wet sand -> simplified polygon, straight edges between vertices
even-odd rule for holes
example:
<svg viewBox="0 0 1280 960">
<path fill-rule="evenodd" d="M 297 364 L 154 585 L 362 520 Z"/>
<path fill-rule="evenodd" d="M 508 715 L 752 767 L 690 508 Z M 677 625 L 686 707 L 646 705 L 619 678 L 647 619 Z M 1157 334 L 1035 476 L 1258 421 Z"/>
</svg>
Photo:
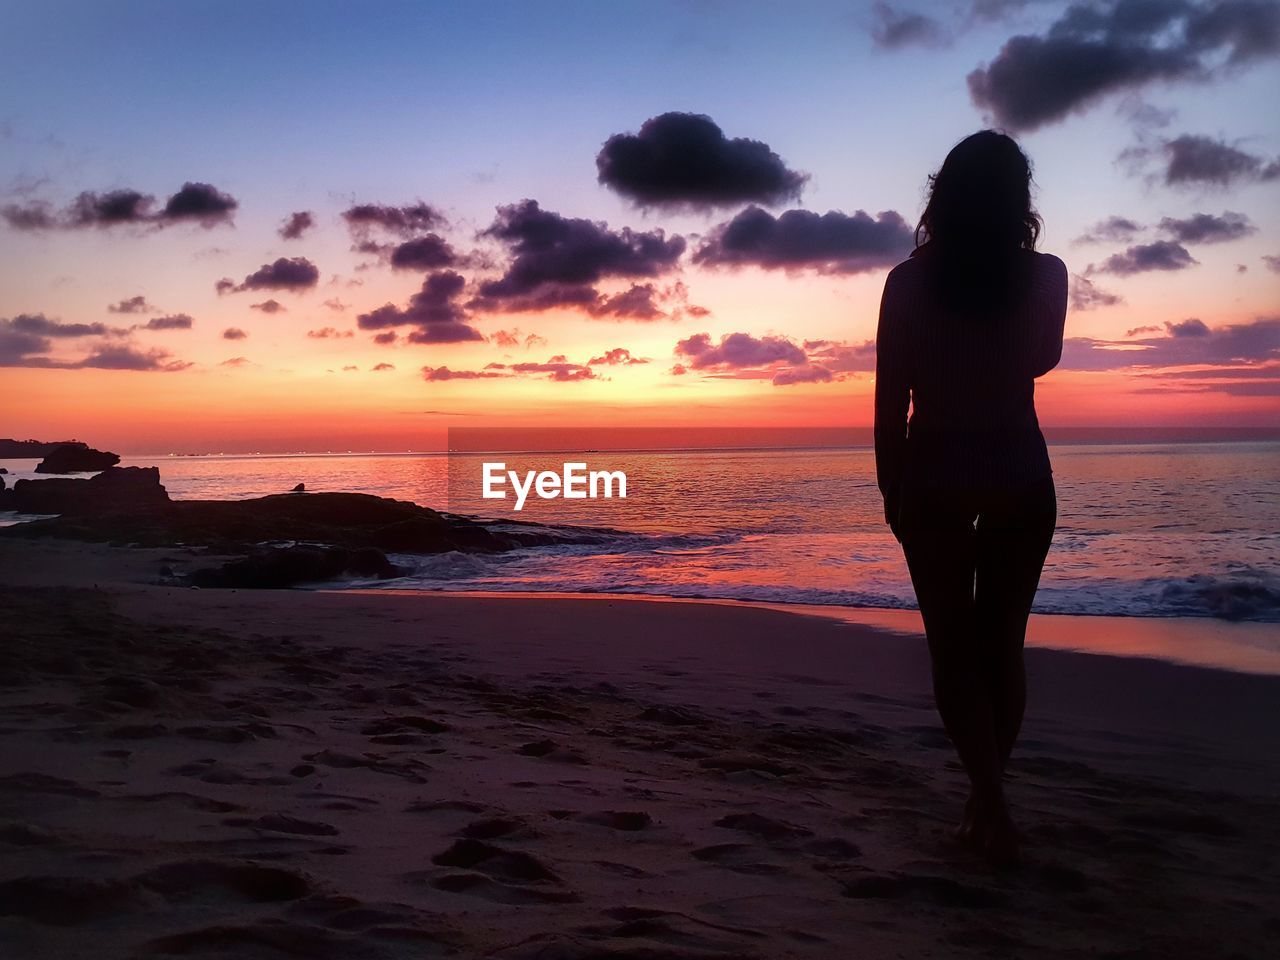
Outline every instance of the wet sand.
<svg viewBox="0 0 1280 960">
<path fill-rule="evenodd" d="M 0 540 L 0 607 L 7 634 L 0 653 L 0 955 L 20 957 L 194 956 L 627 958 L 1267 956 L 1280 932 L 1275 891 L 1279 888 L 1280 678 L 1051 649 L 1029 650 L 1030 709 L 1008 789 L 1027 842 L 1022 866 L 997 872 L 951 841 L 965 787 L 932 708 L 922 640 L 906 631 L 740 605 L 609 598 L 418 596 L 292 591 L 203 591 L 155 585 L 161 568 L 202 564 L 186 552 Z M 1127 649 L 1124 620 L 1084 619 L 1079 646 Z"/>
</svg>

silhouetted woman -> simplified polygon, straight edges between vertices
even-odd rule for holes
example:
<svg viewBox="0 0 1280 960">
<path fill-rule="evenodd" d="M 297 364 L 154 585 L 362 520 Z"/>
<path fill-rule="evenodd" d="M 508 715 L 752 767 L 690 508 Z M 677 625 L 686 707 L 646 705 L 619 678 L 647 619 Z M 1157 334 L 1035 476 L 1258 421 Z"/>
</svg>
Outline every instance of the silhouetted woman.
<svg viewBox="0 0 1280 960">
<path fill-rule="evenodd" d="M 1018 837 L 1005 802 L 1002 777 L 1020 727 L 1026 699 L 1023 648 L 1027 619 L 1056 522 L 1056 496 L 1048 454 L 1034 408 L 1034 381 L 1060 360 L 1067 299 L 1067 271 L 1061 259 L 1034 251 L 1042 223 L 1030 203 L 1030 163 L 1011 137 L 985 130 L 959 142 L 930 181 L 929 199 L 916 231 L 916 250 L 886 280 L 878 325 L 875 415 L 877 476 L 888 523 L 903 547 L 927 635 L 937 710 L 972 785 L 959 834 L 990 859 L 1007 861 L 1017 855 Z"/>
</svg>

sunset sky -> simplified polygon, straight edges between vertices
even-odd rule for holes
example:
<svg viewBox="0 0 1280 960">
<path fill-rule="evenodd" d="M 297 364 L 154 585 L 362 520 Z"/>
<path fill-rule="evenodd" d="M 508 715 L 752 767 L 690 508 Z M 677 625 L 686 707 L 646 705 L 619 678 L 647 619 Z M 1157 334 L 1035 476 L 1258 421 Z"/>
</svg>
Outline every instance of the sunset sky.
<svg viewBox="0 0 1280 960">
<path fill-rule="evenodd" d="M 0 47 L 0 436 L 71 438 L 130 453 L 423 448 L 448 425 L 869 425 L 876 313 L 886 270 L 908 255 L 928 176 L 958 139 L 987 125 L 1016 135 L 1034 162 L 1044 249 L 1063 257 L 1075 279 L 1063 363 L 1037 389 L 1045 425 L 1280 425 L 1280 4 L 1258 0 L 1153 0 L 1092 4 L 975 0 L 971 3 L 306 3 L 46 3 L 7 3 Z"/>
</svg>

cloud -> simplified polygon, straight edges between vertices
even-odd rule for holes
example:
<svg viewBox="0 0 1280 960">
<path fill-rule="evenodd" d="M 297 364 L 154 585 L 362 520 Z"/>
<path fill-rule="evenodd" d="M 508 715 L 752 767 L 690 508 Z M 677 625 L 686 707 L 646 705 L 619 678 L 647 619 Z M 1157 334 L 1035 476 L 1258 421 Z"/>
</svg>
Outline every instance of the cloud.
<svg viewBox="0 0 1280 960">
<path fill-rule="evenodd" d="M 282 312 L 286 312 L 286 308 L 275 299 L 269 299 L 260 303 L 252 304 L 249 307 L 267 314 L 274 314 Z"/>
<path fill-rule="evenodd" d="M 504 348 L 522 348 L 528 350 L 535 346 L 544 346 L 548 343 L 546 339 L 534 333 L 522 334 L 519 328 L 508 330 L 498 330 L 490 335 L 490 339 L 497 345 Z"/>
<path fill-rule="evenodd" d="M 66 323 L 50 319 L 43 314 L 20 314 L 10 319 L 0 319 L 0 330 L 7 329 L 41 337 L 64 338 L 77 338 L 89 336 L 99 336 L 118 335 L 126 332 L 119 328 L 109 327 L 99 322 L 87 323 Z"/>
<path fill-rule="evenodd" d="M 722 336 L 718 344 L 713 344 L 708 333 L 700 333 L 679 341 L 674 349 L 677 355 L 685 358 L 689 367 L 696 370 L 726 370 L 761 367 L 772 364 L 804 364 L 809 360 L 802 348 L 784 337 L 768 336 L 757 338 L 745 333 L 733 333 Z"/>
<path fill-rule="evenodd" d="M 647 358 L 633 357 L 629 350 L 625 348 L 613 348 L 603 354 L 588 361 L 588 365 L 635 365 L 646 364 L 651 361 Z"/>
<path fill-rule="evenodd" d="M 372 338 L 375 343 L 381 345 L 388 345 L 394 343 L 398 338 L 395 330 L 387 330 L 377 334 Z"/>
<path fill-rule="evenodd" d="M 854 343 L 822 339 L 806 340 L 800 343 L 783 336 L 755 337 L 745 333 L 733 333 L 721 336 L 715 343 L 708 333 L 700 333 L 677 342 L 674 352 L 680 361 L 669 370 L 672 376 L 684 376 L 695 370 L 714 378 L 770 380 L 774 386 L 827 383 L 845 379 L 849 373 L 874 371 L 875 366 L 875 345 L 873 340 Z"/>
<path fill-rule="evenodd" d="M 1152 243 L 1132 246 L 1122 253 L 1112 255 L 1100 265 L 1090 265 L 1086 273 L 1107 273 L 1122 276 L 1154 271 L 1176 271 L 1189 268 L 1199 264 L 1181 244 L 1171 241 L 1157 241 Z"/>
<path fill-rule="evenodd" d="M 119 314 L 133 314 L 154 312 L 156 308 L 147 302 L 143 294 L 123 299 L 117 303 L 108 306 L 108 312 Z"/>
<path fill-rule="evenodd" d="M 458 300 L 465 286 L 465 278 L 453 271 L 439 271 L 429 275 L 424 281 L 421 289 L 411 297 L 408 306 L 402 309 L 389 303 L 373 311 L 358 316 L 357 324 L 363 330 L 380 330 L 407 325 L 415 328 L 407 335 L 410 343 L 451 343 L 484 340 L 483 335 L 468 323 L 468 314 Z"/>
<path fill-rule="evenodd" d="M 238 356 L 222 361 L 219 366 L 236 367 L 245 365 L 250 362 L 245 356 Z"/>
<path fill-rule="evenodd" d="M 1102 289 L 1085 277 L 1078 275 L 1072 275 L 1070 287 L 1070 300 L 1072 309 L 1082 311 L 1105 307 L 1115 306 L 1124 302 L 1122 297 Z"/>
<path fill-rule="evenodd" d="M 1128 218 L 1121 216 L 1111 216 L 1093 226 L 1084 234 L 1074 240 L 1073 244 L 1128 243 L 1139 233 L 1144 229 L 1142 225 Z"/>
<path fill-rule="evenodd" d="M 341 331 L 331 326 L 321 328 L 307 331 L 306 337 L 317 339 L 344 338 L 349 338 L 354 336 L 354 331 L 350 330 Z"/>
<path fill-rule="evenodd" d="M 877 2 L 873 9 L 873 21 L 870 32 L 875 45 L 883 49 L 897 49 L 914 45 L 929 47 L 945 46 L 949 40 L 949 36 L 941 23 L 933 18 L 913 11 L 897 9 L 885 2 Z"/>
<path fill-rule="evenodd" d="M 512 257 L 502 277 L 482 283 L 470 306 L 475 310 L 503 312 L 535 312 L 558 308 L 580 309 L 597 316 L 650 320 L 652 291 L 631 289 L 619 295 L 605 296 L 595 286 L 607 278 L 653 278 L 674 269 L 686 246 L 681 236 L 667 237 L 661 228 L 644 233 L 625 228 L 613 232 L 604 223 L 566 217 L 541 209 L 536 201 L 525 200 L 518 204 L 500 207 L 495 222 L 480 235 L 504 243 Z"/>
<path fill-rule="evenodd" d="M 508 375 L 494 370 L 463 370 L 455 371 L 446 366 L 436 367 L 423 366 L 422 371 L 423 378 L 429 382 L 435 382 L 462 379 L 464 380 L 500 378 Z"/>
<path fill-rule="evenodd" d="M 1202 243 L 1206 244 L 1233 241 L 1256 233 L 1257 229 L 1246 215 L 1228 211 L 1219 216 L 1202 213 L 1179 219 L 1167 217 L 1161 219 L 1159 227 L 1176 241 L 1187 244 Z"/>
<path fill-rule="evenodd" d="M 1164 335 L 1114 341 L 1090 338 L 1069 338 L 1065 341 L 1061 369 L 1088 370 L 1112 370 L 1130 368 L 1157 368 L 1198 365 L 1245 366 L 1280 360 L 1280 317 L 1260 318 L 1248 323 L 1211 328 L 1196 318 L 1164 324 Z"/>
<path fill-rule="evenodd" d="M 242 340 L 248 337 L 247 332 L 242 329 L 234 327 L 229 327 L 224 330 L 221 335 L 224 340 Z"/>
<path fill-rule="evenodd" d="M 207 227 L 230 221 L 239 204 L 234 198 L 209 184 L 189 181 L 167 199 L 161 210 L 155 211 L 155 196 L 127 188 L 103 192 L 83 191 L 60 213 L 55 213 L 49 204 L 39 201 L 24 205 L 8 205 L 0 210 L 0 215 L 12 229 L 27 231 L 59 229 L 107 228 L 127 225 L 158 226 L 181 222 L 196 222 Z"/>
<path fill-rule="evenodd" d="M 1280 158 L 1268 162 L 1263 158 L 1246 152 L 1224 141 L 1197 135 L 1183 135 L 1163 143 L 1163 152 L 1168 161 L 1163 175 L 1166 184 L 1180 186 L 1212 185 L 1226 187 L 1236 182 L 1271 181 L 1280 177 Z"/>
<path fill-rule="evenodd" d="M 142 350 L 130 344 L 100 343 L 82 358 L 75 360 L 57 359 L 48 355 L 57 339 L 65 338 L 72 339 L 101 333 L 97 324 L 64 324 L 49 320 L 40 314 L 0 319 L 0 367 L 20 367 L 62 369 L 94 369 L 172 372 L 188 368 L 191 363 L 174 360 L 169 352 L 158 349 Z"/>
<path fill-rule="evenodd" d="M 366 237 L 373 231 L 381 231 L 407 238 L 416 233 L 445 225 L 446 221 L 443 215 L 427 204 L 419 203 L 401 206 L 391 206 L 375 204 L 356 204 L 341 213 L 353 235 L 357 237 Z"/>
<path fill-rule="evenodd" d="M 279 290 L 302 291 L 316 286 L 319 281 L 319 270 L 311 261 L 304 257 L 286 258 L 282 257 L 269 264 L 265 264 L 256 271 L 246 276 L 243 282 L 238 285 L 228 278 L 219 281 L 215 286 L 219 294 L 252 290 Z"/>
<path fill-rule="evenodd" d="M 101 347 L 85 358 L 71 365 L 75 368 L 94 368 L 98 369 L 171 372 L 182 370 L 190 367 L 192 363 L 172 360 L 170 352 L 159 349 L 151 349 L 143 351 L 127 345 Z"/>
<path fill-rule="evenodd" d="M 309 230 L 315 226 L 315 221 L 313 213 L 309 211 L 298 211 L 290 214 L 281 224 L 277 231 L 280 237 L 285 240 L 294 240 L 299 239 Z"/>
<path fill-rule="evenodd" d="M 336 298 L 332 298 L 323 302 L 323 306 L 338 313 L 344 312 L 348 309 L 349 305 L 343 303 Z"/>
<path fill-rule="evenodd" d="M 713 266 L 735 266 L 754 265 L 769 269 L 812 269 L 826 273 L 857 273 L 892 266 L 909 254 L 913 246 L 913 231 L 896 211 L 883 211 L 874 218 L 860 209 L 851 216 L 835 210 L 822 215 L 806 210 L 789 210 L 777 217 L 754 205 L 736 215 L 733 219 L 715 228 L 692 256 L 695 263 Z"/>
<path fill-rule="evenodd" d="M 144 329 L 152 331 L 190 329 L 193 325 L 193 320 L 189 315 L 183 314 L 172 315 L 152 318 L 144 325 L 140 325 L 137 329 Z"/>
<path fill-rule="evenodd" d="M 393 363 L 381 362 L 372 367 L 371 370 L 375 372 L 394 371 L 396 369 Z"/>
<path fill-rule="evenodd" d="M 480 370 L 452 370 L 446 366 L 438 367 L 422 367 L 423 378 L 430 382 L 453 380 L 466 380 L 529 377 L 542 377 L 553 382 L 565 383 L 599 379 L 589 366 L 568 362 L 564 356 L 554 356 L 544 363 L 526 362 L 512 364 L 490 363 Z"/>
<path fill-rule="evenodd" d="M 390 250 L 390 263 L 393 269 L 404 270 L 430 270 L 457 265 L 460 259 L 449 243 L 436 234 L 431 233 L 424 236 L 403 242 Z"/>
<path fill-rule="evenodd" d="M 1270 271 L 1274 273 L 1280 273 L 1280 255 L 1263 255 L 1261 259 Z"/>
<path fill-rule="evenodd" d="M 967 75 L 971 100 L 1001 126 L 1015 132 L 1030 131 L 1085 110 L 1110 95 L 1139 89 L 1156 82 L 1211 80 L 1247 62 L 1274 55 L 1280 48 L 1280 5 L 1264 0 L 1211 0 L 1199 4 L 1185 0 L 1129 0 L 1105 6 L 1087 3 L 1074 3 L 1041 35 L 1018 35 L 1009 39 L 994 60 Z"/>
<path fill-rule="evenodd" d="M 190 181 L 168 199 L 157 219 L 164 221 L 196 221 L 205 226 L 211 226 L 219 222 L 229 220 L 238 206 L 238 202 L 232 197 L 209 184 Z"/>
<path fill-rule="evenodd" d="M 821 383 L 830 382 L 833 378 L 833 373 L 828 369 L 817 364 L 779 370 L 773 377 L 771 382 L 776 386 L 782 386 L 806 383 Z"/>
<path fill-rule="evenodd" d="M 702 209 L 751 202 L 776 204 L 798 197 L 808 177 L 792 170 L 763 142 L 742 138 L 727 139 L 720 127 L 706 115 L 670 112 L 646 120 L 637 134 L 615 134 L 606 141 L 596 157 L 599 182 L 641 206 L 685 207 Z"/>
</svg>

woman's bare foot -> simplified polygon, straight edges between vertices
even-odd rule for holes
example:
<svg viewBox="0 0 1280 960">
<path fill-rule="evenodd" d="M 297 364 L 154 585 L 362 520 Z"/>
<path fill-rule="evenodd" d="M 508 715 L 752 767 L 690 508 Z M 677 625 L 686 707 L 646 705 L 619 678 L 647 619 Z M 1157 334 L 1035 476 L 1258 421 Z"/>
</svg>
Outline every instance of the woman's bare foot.
<svg viewBox="0 0 1280 960">
<path fill-rule="evenodd" d="M 1020 835 L 1005 805 L 1001 802 L 998 806 L 989 809 L 983 818 L 978 832 L 982 838 L 977 851 L 989 862 L 997 866 L 1011 866 L 1018 861 L 1020 853 Z"/>
</svg>

